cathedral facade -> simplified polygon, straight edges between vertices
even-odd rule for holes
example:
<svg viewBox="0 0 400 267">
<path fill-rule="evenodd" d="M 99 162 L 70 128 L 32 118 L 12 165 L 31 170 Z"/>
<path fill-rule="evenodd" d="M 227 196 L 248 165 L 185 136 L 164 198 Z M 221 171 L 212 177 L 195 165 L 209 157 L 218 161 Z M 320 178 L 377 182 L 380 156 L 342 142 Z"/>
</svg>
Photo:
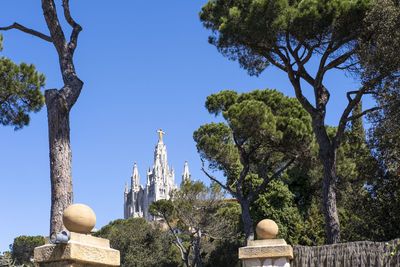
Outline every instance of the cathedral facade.
<svg viewBox="0 0 400 267">
<path fill-rule="evenodd" d="M 149 205 L 154 201 L 162 199 L 169 199 L 169 195 L 171 191 L 178 188 L 175 182 L 175 172 L 173 166 L 170 170 L 167 160 L 167 151 L 162 136 L 162 135 L 166 133 L 159 129 L 159 139 L 154 152 L 154 162 L 151 169 L 147 169 L 147 180 L 145 188 L 140 183 L 140 177 L 136 163 L 134 164 L 131 179 L 131 183 L 130 190 L 126 184 L 124 195 L 124 218 L 144 217 L 146 220 L 150 221 L 154 219 L 152 215 L 148 211 Z M 190 175 L 187 162 L 185 162 L 183 175 L 181 180 L 190 179 Z"/>
</svg>

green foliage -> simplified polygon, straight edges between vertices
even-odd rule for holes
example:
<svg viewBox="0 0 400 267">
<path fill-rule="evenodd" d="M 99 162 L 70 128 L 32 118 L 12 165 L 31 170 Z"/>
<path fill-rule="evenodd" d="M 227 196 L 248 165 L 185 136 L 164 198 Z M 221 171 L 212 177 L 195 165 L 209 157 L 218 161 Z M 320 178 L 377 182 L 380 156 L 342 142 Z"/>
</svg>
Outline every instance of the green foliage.
<svg viewBox="0 0 400 267">
<path fill-rule="evenodd" d="M 382 104 L 383 109 L 374 113 L 369 116 L 369 120 L 372 124 L 369 133 L 369 146 L 374 150 L 374 156 L 382 162 L 382 167 L 391 172 L 398 172 L 400 165 L 400 127 L 399 129 L 400 121 L 400 80 L 395 80 L 393 81 L 387 81 L 384 87 L 380 90 L 378 95 L 376 95 L 376 100 Z"/>
<path fill-rule="evenodd" d="M 222 115 L 226 122 L 205 124 L 194 132 L 194 139 L 201 158 L 208 160 L 210 169 L 222 171 L 226 179 L 226 183 L 217 182 L 236 198 L 241 206 L 243 225 L 246 235 L 246 240 L 252 236 L 253 232 L 249 208 L 249 204 L 254 201 L 259 193 L 263 191 L 273 176 L 280 176 L 282 171 L 277 171 L 287 164 L 292 163 L 298 158 L 306 158 L 310 151 L 310 144 L 313 140 L 310 117 L 297 100 L 286 96 L 275 90 L 257 90 L 247 93 L 237 94 L 236 92 L 227 90 L 207 97 L 206 107 L 211 114 Z M 218 180 L 207 174 L 213 181 Z"/>
<path fill-rule="evenodd" d="M 171 200 L 164 199 L 160 199 L 162 200 L 155 201 L 150 205 L 148 210 L 151 215 L 162 218 L 166 220 L 172 220 L 174 217 L 175 213 L 174 206 Z"/>
<path fill-rule="evenodd" d="M 363 23 L 368 26 L 364 28 L 362 34 L 359 38 L 359 49 L 357 50 L 357 54 L 363 68 L 362 77 L 366 80 L 370 80 L 377 77 L 389 77 L 389 80 L 398 77 L 400 66 L 400 60 L 398 56 L 398 52 L 400 48 L 400 31 L 398 30 L 400 26 L 400 11 L 399 2 L 394 0 L 373 0 L 370 6 L 370 9 L 365 18 Z M 385 79 L 378 81 L 377 85 L 379 87 L 385 84 Z"/>
<path fill-rule="evenodd" d="M 95 235 L 96 236 L 109 239 L 111 247 L 120 251 L 121 255 L 121 266 L 178 266 L 179 264 L 178 252 L 171 247 L 168 234 L 164 232 L 156 225 L 151 225 L 143 218 L 131 218 L 126 220 L 118 219 L 101 228 Z"/>
<path fill-rule="evenodd" d="M 44 75 L 37 72 L 34 65 L 23 63 L 17 65 L 10 60 L 2 56 L 0 59 L 0 124 L 5 125 L 11 125 L 15 126 L 15 129 L 20 129 L 24 126 L 28 125 L 30 120 L 28 113 L 39 111 L 44 104 L 44 97 L 40 89 L 45 86 L 45 79 Z M 3 37 L 0 34 L 0 52 L 2 49 L 1 42 Z"/>
<path fill-rule="evenodd" d="M 43 236 L 20 236 L 16 238 L 15 237 L 13 244 L 10 245 L 10 250 L 12 259 L 16 265 L 20 265 L 33 266 L 33 265 L 30 260 L 30 258 L 34 256 L 33 255 L 34 248 L 45 244 L 45 241 Z"/>
<path fill-rule="evenodd" d="M 367 117 L 373 126 L 369 129 L 368 138 L 368 146 L 373 153 L 374 160 L 370 160 L 365 166 L 372 166 L 369 172 L 374 174 L 374 179 L 368 179 L 368 191 L 363 200 L 363 207 L 369 207 L 360 211 L 366 225 L 364 231 L 371 239 L 380 241 L 393 239 L 400 235 L 398 224 L 399 217 L 398 212 L 400 205 L 399 173 L 400 151 L 400 79 L 400 58 L 398 54 L 400 47 L 400 7 L 398 1 L 386 0 L 375 0 L 369 13 L 364 22 L 369 26 L 360 40 L 359 58 L 364 67 L 362 74 L 364 80 L 376 79 L 374 95 L 376 102 L 383 108 Z"/>
<path fill-rule="evenodd" d="M 386 172 L 373 183 L 369 189 L 370 193 L 365 204 L 368 205 L 367 215 L 370 220 L 368 224 L 368 229 L 372 238 L 375 240 L 380 241 L 391 240 L 400 236 L 399 222 L 400 216 L 398 211 L 400 208 L 400 177 L 399 173 Z"/>
<path fill-rule="evenodd" d="M 227 223 L 229 224 L 229 228 L 228 228 L 232 233 L 227 237 L 235 237 L 235 239 L 240 238 L 241 238 L 241 232 L 243 232 L 243 225 L 241 219 L 241 209 L 240 204 L 235 200 L 237 199 L 223 199 L 224 202 L 218 210 L 217 212 L 217 216 L 222 219 Z"/>
<path fill-rule="evenodd" d="M 382 232 L 382 223 L 375 220 L 372 216 L 380 213 L 376 208 L 372 208 L 376 200 L 371 197 L 377 193 L 372 192 L 372 187 L 367 185 L 373 183 L 378 191 L 377 184 L 382 185 L 385 183 L 379 182 L 375 182 L 383 174 L 376 159 L 371 156 L 371 150 L 366 144 L 365 133 L 361 119 L 357 119 L 351 123 L 351 127 L 345 131 L 343 140 L 337 154 L 337 202 L 341 224 L 341 233 L 342 241 L 346 242 L 364 240 L 376 240 L 377 236 L 374 232 Z M 294 194 L 294 204 L 299 210 L 301 216 L 305 221 L 305 228 L 304 239 L 299 244 L 320 245 L 325 243 L 323 218 L 322 211 L 318 208 L 321 204 L 321 193 L 322 165 L 316 158 L 318 154 L 318 148 L 313 147 L 309 159 L 304 161 L 290 169 L 282 176 L 282 180 L 287 184 L 290 192 Z M 337 128 L 327 126 L 326 130 L 331 139 L 336 135 Z M 353 115 L 359 114 L 361 107 L 360 103 L 353 111 Z M 387 223 L 395 225 L 391 219 L 386 219 Z M 397 202 L 389 202 L 387 206 Z"/>
<path fill-rule="evenodd" d="M 223 195 L 219 186 L 213 184 L 208 188 L 201 182 L 186 180 L 181 183 L 181 188 L 172 192 L 170 200 L 161 200 L 153 202 L 149 207 L 149 212 L 156 217 L 162 218 L 169 228 L 172 242 L 181 252 L 182 261 L 188 266 L 197 266 L 207 259 L 209 254 L 213 249 L 213 241 L 234 236 L 237 225 L 237 219 L 240 213 L 233 203 L 220 199 Z M 225 215 L 230 215 L 234 218 L 226 218 Z"/>
<path fill-rule="evenodd" d="M 304 238 L 306 241 L 306 245 L 313 246 L 317 246 L 326 244 L 325 232 L 324 225 L 324 219 L 320 203 L 312 199 L 312 203 L 308 211 L 307 218 L 305 224 Z"/>
<path fill-rule="evenodd" d="M 275 47 L 285 47 L 287 34 L 294 40 L 310 47 L 314 45 L 319 48 L 326 47 L 328 42 L 321 42 L 321 40 L 331 39 L 335 43 L 347 43 L 352 46 L 351 42 L 356 40 L 371 0 L 331 0 L 315 1 L 309 0 L 305 1 L 273 0 L 246 0 L 242 1 L 226 0 L 213 0 L 204 5 L 200 14 L 200 18 L 206 28 L 211 30 L 213 34 L 208 41 L 215 45 L 221 53 L 233 60 L 237 60 L 243 68 L 247 69 L 251 75 L 257 75 L 276 59 L 273 51 Z M 315 53 L 320 52 L 315 49 Z"/>
<path fill-rule="evenodd" d="M 264 193 L 261 193 L 251 206 L 252 217 L 255 223 L 255 224 L 266 218 L 274 220 L 278 224 L 279 230 L 278 237 L 286 240 L 290 244 L 295 245 L 308 243 L 304 239 L 304 223 L 298 209 L 294 203 L 294 195 L 289 190 L 286 184 L 279 180 L 274 180 L 269 183 Z"/>
<path fill-rule="evenodd" d="M 238 177 L 243 167 L 240 161 L 238 146 L 243 146 L 247 151 L 251 151 L 251 172 L 261 174 L 261 163 L 268 154 L 268 165 L 266 169 L 270 171 L 280 166 L 283 162 L 297 153 L 306 153 L 312 139 L 311 120 L 309 116 L 296 99 L 288 97 L 277 91 L 265 89 L 267 90 L 257 90 L 239 95 L 233 91 L 224 91 L 207 97 L 206 107 L 210 113 L 217 115 L 221 113 L 227 123 L 212 123 L 203 125 L 193 134 L 200 157 L 209 160 L 209 168 L 222 171 L 228 180 L 228 184 L 233 184 Z"/>
<path fill-rule="evenodd" d="M 242 266 L 240 261 L 238 257 L 238 249 L 242 246 L 243 240 L 239 239 L 224 239 L 220 240 L 213 241 L 213 249 L 207 259 L 202 266 L 207 267 L 214 267 L 216 266 L 221 267 L 238 267 Z"/>
<path fill-rule="evenodd" d="M 362 75 L 364 80 L 376 79 L 377 80 L 374 84 L 376 102 L 383 108 L 369 116 L 369 119 L 372 124 L 369 134 L 369 144 L 375 153 L 375 157 L 382 161 L 382 167 L 392 172 L 396 172 L 399 168 L 398 163 L 400 159 L 400 143 L 399 141 L 400 131 L 398 126 L 400 122 L 400 85 L 399 77 L 400 71 L 400 58 L 398 54 L 400 47 L 400 8 L 398 1 L 386 0 L 375 0 L 369 13 L 365 20 L 368 27 L 363 37 L 360 41 L 359 57 L 364 68 Z"/>
<path fill-rule="evenodd" d="M 314 130 L 321 149 L 320 157 L 325 169 L 323 181 L 324 186 L 329 186 L 334 193 L 329 197 L 324 189 L 324 201 L 326 224 L 328 243 L 340 241 L 339 223 L 335 209 L 329 210 L 328 206 L 336 192 L 335 185 L 337 181 L 338 204 L 349 211 L 355 207 L 350 200 L 359 201 L 366 192 L 365 188 L 360 188 L 376 171 L 375 164 L 361 140 L 362 136 L 344 136 L 345 125 L 349 116 L 348 111 L 358 103 L 361 95 L 368 93 L 378 93 L 379 106 L 392 106 L 374 118 L 380 121 L 376 123 L 377 138 L 374 142 L 378 145 L 376 151 L 382 155 L 391 155 L 383 160 L 388 163 L 394 163 L 396 169 L 398 147 L 396 142 L 390 147 L 391 140 L 398 140 L 392 133 L 398 130 L 398 112 L 393 112 L 391 117 L 385 115 L 399 106 L 398 89 L 392 90 L 387 88 L 398 88 L 398 81 L 400 66 L 398 54 L 400 43 L 399 27 L 400 23 L 400 10 L 398 1 L 386 0 L 325 0 L 321 1 L 287 0 L 213 0 L 203 6 L 199 16 L 204 26 L 213 32 L 209 40 L 220 52 L 231 60 L 235 60 L 252 75 L 258 75 L 271 64 L 287 73 L 298 99 L 313 118 Z M 325 74 L 330 70 L 336 68 L 353 72 L 360 76 L 364 86 L 350 100 L 333 135 L 331 129 L 324 130 L 324 118 L 329 97 L 332 93 L 323 84 Z M 314 88 L 314 99 L 308 99 L 303 95 L 302 81 Z M 341 216 L 355 223 L 358 219 L 353 216 Z M 362 166 L 363 160 L 368 160 L 368 172 Z M 302 175 L 293 176 L 297 179 L 306 178 L 304 170 Z M 296 198 L 309 204 L 310 196 L 300 199 Z M 336 157 L 340 162 L 336 170 Z M 348 146 L 339 150 L 340 144 Z M 320 60 L 317 64 L 310 59 Z M 357 143 L 362 145 L 354 150 Z M 319 67 L 310 69 L 310 65 Z M 355 130 L 361 124 L 353 126 Z M 301 189 L 290 185 L 292 189 Z M 361 111 L 353 110 L 354 114 Z"/>
</svg>

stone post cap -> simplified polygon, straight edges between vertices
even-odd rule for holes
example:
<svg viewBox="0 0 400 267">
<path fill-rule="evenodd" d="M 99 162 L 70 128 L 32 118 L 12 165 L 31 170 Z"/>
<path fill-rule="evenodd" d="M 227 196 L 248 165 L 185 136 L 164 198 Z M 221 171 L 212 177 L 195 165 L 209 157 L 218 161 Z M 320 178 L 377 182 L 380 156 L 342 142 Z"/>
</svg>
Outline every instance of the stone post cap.
<svg viewBox="0 0 400 267">
<path fill-rule="evenodd" d="M 68 208 L 64 210 L 63 217 L 63 223 L 66 228 L 71 232 L 84 233 L 88 233 L 92 230 L 96 223 L 96 216 L 92 209 L 88 206 L 83 204 L 72 204 Z"/>
<path fill-rule="evenodd" d="M 265 219 L 260 221 L 257 225 L 256 230 L 257 235 L 260 240 L 249 241 L 246 247 L 239 248 L 239 259 L 244 261 L 242 266 L 288 266 L 288 260 L 293 259 L 293 250 L 291 246 L 286 243 L 284 239 L 276 239 L 278 232 L 278 226 L 273 220 Z M 276 261 L 280 261 L 285 265 L 275 265 Z M 272 264 L 265 264 L 266 261 L 270 262 Z"/>
<path fill-rule="evenodd" d="M 110 248 L 109 240 L 79 233 L 71 232 L 71 239 L 66 244 L 50 244 L 47 239 L 45 245 L 34 248 L 34 263 L 38 266 L 78 266 L 97 267 L 120 266 L 120 251 Z"/>
<path fill-rule="evenodd" d="M 256 228 L 256 232 L 259 239 L 273 239 L 277 236 L 278 232 L 278 226 L 273 220 L 267 219 L 263 219 L 257 224 Z"/>
</svg>

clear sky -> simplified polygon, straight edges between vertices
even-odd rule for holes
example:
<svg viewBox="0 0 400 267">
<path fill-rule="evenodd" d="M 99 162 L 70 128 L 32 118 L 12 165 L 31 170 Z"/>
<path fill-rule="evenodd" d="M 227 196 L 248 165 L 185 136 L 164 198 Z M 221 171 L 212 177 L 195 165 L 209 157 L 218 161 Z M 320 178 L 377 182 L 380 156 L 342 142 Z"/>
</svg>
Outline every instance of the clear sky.
<svg viewBox="0 0 400 267">
<path fill-rule="evenodd" d="M 199 21 L 198 13 L 207 0 L 145 1 L 86 1 L 70 0 L 71 14 L 82 27 L 74 60 L 78 75 L 85 84 L 81 94 L 70 115 L 74 203 L 88 204 L 97 215 L 96 228 L 100 228 L 113 220 L 123 217 L 123 198 L 124 184 L 129 181 L 134 161 L 138 164 L 142 184 L 145 183 L 146 168 L 152 165 L 154 148 L 158 138 L 156 130 L 161 128 L 165 131 L 164 142 L 167 147 L 169 163 L 175 167 L 176 183 L 180 183 L 185 159 L 188 163 L 193 179 L 209 182 L 200 171 L 201 163 L 192 136 L 194 131 L 202 124 L 216 120 L 203 108 L 206 96 L 229 88 L 243 93 L 254 89 L 275 88 L 291 96 L 295 96 L 285 73 L 273 68 L 268 69 L 258 77 L 250 77 L 236 62 L 230 61 L 217 52 L 216 48 L 206 42 L 209 34 Z M 39 113 L 32 114 L 30 126 L 15 132 L 12 127 L 0 127 L 0 252 L 7 250 L 15 237 L 22 235 L 49 235 L 50 190 L 47 121 L 45 106 Z M 3 50 L 0 54 L 17 62 L 34 63 L 47 78 L 46 89 L 60 88 L 62 84 L 56 51 L 52 44 L 16 30 L 4 32 Z M 2 0 L 0 6 L 0 26 L 7 26 L 16 21 L 24 26 L 48 33 L 42 13 L 40 1 L 24 0 Z M 346 104 L 344 89 L 357 89 L 358 82 L 338 72 L 327 75 L 325 82 L 333 92 L 328 109 L 327 124 L 337 125 L 339 113 Z"/>
</svg>

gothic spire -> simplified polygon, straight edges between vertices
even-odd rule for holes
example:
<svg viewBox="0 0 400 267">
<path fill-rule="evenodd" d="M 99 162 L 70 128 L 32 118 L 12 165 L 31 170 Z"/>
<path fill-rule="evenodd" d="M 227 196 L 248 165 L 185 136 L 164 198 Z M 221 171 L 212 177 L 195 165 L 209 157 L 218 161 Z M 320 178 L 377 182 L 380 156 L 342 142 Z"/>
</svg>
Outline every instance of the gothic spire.
<svg viewBox="0 0 400 267">
<path fill-rule="evenodd" d="M 187 161 L 185 161 L 184 167 L 184 171 L 182 175 L 182 181 L 190 180 L 191 174 L 190 174 Z"/>
<path fill-rule="evenodd" d="M 140 177 L 138 171 L 137 165 L 136 162 L 134 163 L 133 172 L 131 178 L 131 187 L 136 189 L 139 188 L 140 184 Z"/>
</svg>

